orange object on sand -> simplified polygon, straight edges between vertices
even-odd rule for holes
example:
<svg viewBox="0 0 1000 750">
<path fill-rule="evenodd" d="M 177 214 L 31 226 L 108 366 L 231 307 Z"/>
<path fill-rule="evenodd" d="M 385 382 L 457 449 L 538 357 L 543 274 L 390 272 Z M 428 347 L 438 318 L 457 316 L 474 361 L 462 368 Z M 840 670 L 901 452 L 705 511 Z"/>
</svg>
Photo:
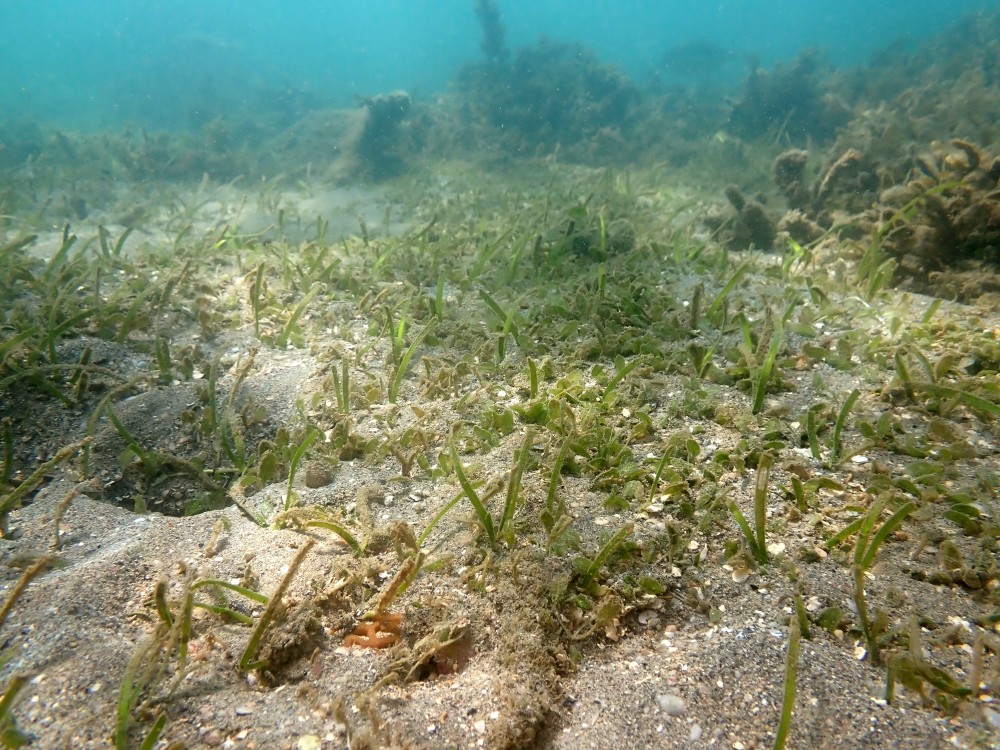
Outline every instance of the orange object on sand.
<svg viewBox="0 0 1000 750">
<path fill-rule="evenodd" d="M 400 635 L 400 630 L 403 614 L 377 613 L 370 619 L 360 622 L 353 633 L 345 637 L 343 645 L 348 647 L 356 645 L 369 648 L 380 649 L 388 648 L 398 642 Z"/>
</svg>

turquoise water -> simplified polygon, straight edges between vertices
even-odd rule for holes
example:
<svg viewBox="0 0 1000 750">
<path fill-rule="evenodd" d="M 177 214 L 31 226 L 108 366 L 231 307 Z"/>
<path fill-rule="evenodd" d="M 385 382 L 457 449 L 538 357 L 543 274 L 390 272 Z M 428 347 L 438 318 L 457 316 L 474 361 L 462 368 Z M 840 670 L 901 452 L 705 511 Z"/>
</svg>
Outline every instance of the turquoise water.
<svg viewBox="0 0 1000 750">
<path fill-rule="evenodd" d="M 480 30 L 472 0 L 335 0 L 324 2 L 80 0 L 2 0 L 0 14 L 0 122 L 27 119 L 84 129 L 138 122 L 164 128 L 190 126 L 233 108 L 251 109 L 260 100 L 297 109 L 352 102 L 356 97 L 401 88 L 425 99 L 446 88 L 463 62 L 480 60 Z M 766 65 L 794 58 L 802 48 L 819 47 L 831 63 L 847 66 L 862 63 L 874 52 L 896 42 L 925 38 L 967 13 L 999 6 L 996 2 L 922 0 L 869 2 L 727 0 L 723 2 L 668 2 L 664 0 L 501 0 L 498 4 L 511 48 L 533 43 L 541 36 L 585 45 L 641 83 L 657 76 L 676 82 L 740 78 L 752 59 Z"/>
</svg>

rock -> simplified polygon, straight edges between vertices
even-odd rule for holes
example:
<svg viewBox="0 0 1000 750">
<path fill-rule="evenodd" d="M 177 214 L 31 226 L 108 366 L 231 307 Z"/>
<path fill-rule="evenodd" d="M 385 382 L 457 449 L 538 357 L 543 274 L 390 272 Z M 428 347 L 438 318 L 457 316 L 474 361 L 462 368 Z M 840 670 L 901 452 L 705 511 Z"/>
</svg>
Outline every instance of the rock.
<svg viewBox="0 0 1000 750">
<path fill-rule="evenodd" d="M 800 209 L 805 207 L 810 203 L 810 187 L 806 184 L 805 173 L 808 157 L 808 152 L 800 149 L 791 149 L 782 153 L 776 158 L 773 169 L 774 182 L 787 199 L 789 207 L 793 209 Z"/>
<path fill-rule="evenodd" d="M 777 226 L 778 231 L 785 232 L 794 240 L 801 245 L 809 244 L 821 238 L 825 232 L 822 226 L 811 219 L 799 209 L 791 209 L 782 217 Z"/>
<path fill-rule="evenodd" d="M 737 186 L 730 185 L 725 188 L 725 196 L 737 213 L 736 217 L 730 222 L 730 231 L 727 242 L 735 250 L 757 249 L 767 251 L 771 249 L 775 239 L 776 227 L 764 206 L 758 201 L 746 198 Z"/>
<path fill-rule="evenodd" d="M 334 480 L 334 473 L 332 467 L 325 463 L 320 461 L 312 461 L 307 464 L 305 474 L 304 480 L 306 487 L 314 489 L 323 487 L 329 485 Z"/>
</svg>

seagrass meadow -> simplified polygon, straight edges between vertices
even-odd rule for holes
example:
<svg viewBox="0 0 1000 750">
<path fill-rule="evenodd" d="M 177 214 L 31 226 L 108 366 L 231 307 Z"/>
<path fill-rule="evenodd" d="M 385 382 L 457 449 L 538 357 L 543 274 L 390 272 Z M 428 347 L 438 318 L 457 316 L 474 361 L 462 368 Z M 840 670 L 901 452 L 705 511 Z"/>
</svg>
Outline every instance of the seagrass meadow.
<svg viewBox="0 0 1000 750">
<path fill-rule="evenodd" d="M 356 109 L 318 108 L 286 123 L 237 111 L 183 133 L 135 127 L 91 133 L 5 121 L 0 166 L 0 745 L 48 748 L 680 748 L 992 748 L 1000 731 L 1000 572 L 1000 276 L 1000 74 L 995 15 L 979 16 L 874 69 L 831 69 L 811 54 L 748 75 L 727 105 L 667 88 L 645 90 L 589 52 L 547 41 L 508 52 L 488 3 L 479 3 L 487 63 L 466 66 L 447 93 L 427 102 L 398 91 L 365 98 Z M 496 96 L 510 119 L 496 122 Z"/>
</svg>

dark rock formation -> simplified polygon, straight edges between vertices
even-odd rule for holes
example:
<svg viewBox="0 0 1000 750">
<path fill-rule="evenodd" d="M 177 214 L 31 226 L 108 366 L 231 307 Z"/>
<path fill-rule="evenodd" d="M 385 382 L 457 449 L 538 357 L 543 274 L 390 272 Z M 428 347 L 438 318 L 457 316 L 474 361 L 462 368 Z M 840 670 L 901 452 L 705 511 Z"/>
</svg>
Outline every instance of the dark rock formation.
<svg viewBox="0 0 1000 750">
<path fill-rule="evenodd" d="M 396 91 L 363 99 L 362 104 L 368 112 L 356 148 L 361 172 L 374 179 L 383 179 L 400 173 L 404 166 L 405 147 L 399 135 L 399 127 L 409 114 L 412 102 L 411 98 L 406 92 Z"/>
<path fill-rule="evenodd" d="M 722 224 L 720 235 L 733 249 L 744 250 L 753 248 L 767 251 L 772 249 L 776 234 L 776 227 L 774 221 L 763 204 L 756 200 L 748 200 L 736 185 L 729 185 L 725 190 L 726 197 L 736 212 L 735 216 Z"/>
</svg>

